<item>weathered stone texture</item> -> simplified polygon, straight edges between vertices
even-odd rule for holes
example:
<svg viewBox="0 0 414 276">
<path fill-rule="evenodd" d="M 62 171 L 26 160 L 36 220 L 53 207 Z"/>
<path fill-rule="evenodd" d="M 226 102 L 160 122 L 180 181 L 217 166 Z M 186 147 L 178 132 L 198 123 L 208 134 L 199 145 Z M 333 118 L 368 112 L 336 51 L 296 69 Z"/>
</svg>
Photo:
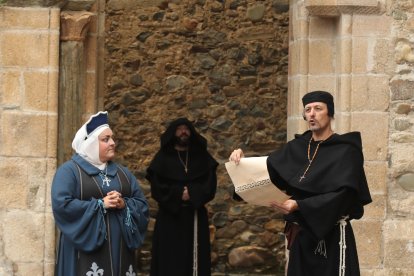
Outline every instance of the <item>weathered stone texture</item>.
<svg viewBox="0 0 414 276">
<path fill-rule="evenodd" d="M 49 74 L 44 72 L 28 72 L 23 74 L 23 78 L 24 86 L 25 84 L 24 91 L 25 91 L 24 100 L 22 107 L 27 110 L 48 111 L 48 101 L 43 100 L 48 98 Z"/>
<path fill-rule="evenodd" d="M 91 10 L 94 6 L 95 3 L 96 5 L 97 0 L 66 0 L 63 5 L 61 9 L 75 11 Z"/>
<path fill-rule="evenodd" d="M 353 15 L 353 28 L 352 35 L 358 37 L 365 37 L 369 36 L 380 37 L 390 37 L 391 33 L 391 18 L 385 14 L 381 15 L 368 15 L 365 14 L 361 15 Z"/>
<path fill-rule="evenodd" d="M 2 95 L 1 100 L 1 104 L 8 107 L 12 108 L 19 107 L 21 103 L 22 99 L 21 97 L 19 88 L 20 88 L 21 77 L 21 73 L 12 71 L 10 72 L 0 72 L 0 90 L 1 88 L 0 94 Z"/>
<path fill-rule="evenodd" d="M 364 37 L 362 38 L 357 37 L 353 37 L 352 44 L 352 72 L 355 74 L 365 74 L 368 70 L 368 63 L 367 65 L 368 55 L 369 43 L 373 43 L 371 38 L 369 39 Z"/>
<path fill-rule="evenodd" d="M 9 9 L 3 9 L 0 13 L 3 18 L 0 22 L 0 28 L 12 28 L 33 29 L 37 30 L 42 29 L 48 31 L 50 30 L 49 17 L 49 10 L 40 8 L 36 9 L 25 9 L 25 12 L 22 12 L 22 8 L 13 8 Z M 57 31 L 59 29 L 54 29 Z"/>
<path fill-rule="evenodd" d="M 380 5 L 379 1 L 375 0 L 326 0 L 322 1 L 318 0 L 304 0 L 307 9 L 311 15 L 332 16 L 338 16 L 349 13 L 352 14 L 365 14 L 363 15 L 372 14 L 376 14 L 380 12 Z"/>
<path fill-rule="evenodd" d="M 2 128 L 0 134 L 0 167 L 4 173 L 0 178 L 0 186 L 3 192 L 0 196 L 0 245 L 0 275 L 53 275 L 54 251 L 54 226 L 50 211 L 46 211 L 50 205 L 50 183 L 56 168 L 56 162 L 51 161 L 56 159 L 57 113 L 57 79 L 59 47 L 59 10 L 55 8 L 13 8 L 0 6 L 0 119 Z M 28 6 L 34 2 L 25 1 Z"/>
<path fill-rule="evenodd" d="M 407 79 L 408 80 L 402 79 L 395 79 L 397 80 L 392 80 L 390 84 L 391 92 L 391 98 L 393 101 L 400 100 L 409 100 L 413 98 L 414 98 L 414 81 Z"/>
<path fill-rule="evenodd" d="M 336 24 L 337 20 L 336 18 L 320 17 L 312 17 L 310 18 L 309 31 L 309 35 L 314 39 L 330 39 L 336 32 L 336 28 L 337 28 Z M 300 26 L 303 24 L 299 25 Z"/>
<path fill-rule="evenodd" d="M 29 263 L 34 262 L 41 263 L 44 257 L 44 224 L 45 222 L 43 213 L 28 212 L 25 210 L 13 210 L 15 211 L 10 211 L 5 214 L 3 220 L 3 228 L 4 230 L 3 237 L 5 245 L 4 251 L 7 256 L 17 262 L 22 262 Z"/>
<path fill-rule="evenodd" d="M 385 195 L 387 191 L 387 173 L 388 165 L 386 161 L 376 162 L 369 161 L 365 161 L 365 169 L 367 180 L 369 184 L 370 190 L 371 193 L 376 194 L 380 194 Z"/>
<path fill-rule="evenodd" d="M 327 74 L 333 72 L 334 66 L 334 61 L 333 56 L 335 44 L 333 40 L 326 39 L 328 40 L 317 40 L 309 42 L 309 74 L 314 75 L 322 75 Z"/>
<path fill-rule="evenodd" d="M 48 90 L 47 99 L 48 99 L 47 110 L 54 110 L 58 104 L 58 97 L 54 90 L 49 88 L 58 87 L 59 77 L 59 75 L 57 71 L 51 70 L 48 74 L 47 82 L 48 86 Z M 56 129 L 49 129 L 49 132 L 53 133 L 51 132 Z M 51 120 L 53 116 L 50 116 Z M 53 121 L 52 123 L 51 128 L 53 125 Z"/>
<path fill-rule="evenodd" d="M 352 111 L 379 111 L 383 112 L 387 111 L 389 104 L 389 93 L 388 84 L 389 80 L 387 76 L 370 76 L 362 75 L 352 77 L 352 88 L 351 103 Z"/>
<path fill-rule="evenodd" d="M 288 12 L 281 12 L 281 4 L 286 5 L 287 1 L 238 1 L 228 2 L 187 0 L 176 2 L 139 2 L 138 6 L 131 6 L 129 1 L 109 1 L 107 7 L 106 51 L 107 93 L 105 107 L 109 112 L 118 140 L 119 159 L 135 172 L 148 192 L 148 183 L 143 178 L 146 168 L 159 146 L 159 135 L 163 132 L 168 121 L 181 116 L 187 116 L 208 140 L 210 151 L 222 164 L 234 148 L 243 147 L 247 155 L 264 155 L 284 144 L 286 137 L 286 105 L 288 48 Z M 256 246 L 254 252 L 245 264 L 254 259 L 260 247 L 266 245 L 266 255 L 271 257 L 262 259 L 260 271 L 276 272 L 283 264 L 283 241 L 261 229 L 264 223 L 273 217 L 271 212 L 263 210 L 260 218 L 248 219 L 246 212 L 256 209 L 250 206 L 238 205 L 231 201 L 230 180 L 222 167 L 219 171 L 219 189 L 214 202 L 210 204 L 213 217 L 212 222 L 216 230 L 213 245 L 214 265 L 213 271 L 222 272 L 240 271 L 248 273 L 256 263 L 252 262 L 249 267 L 229 266 L 227 256 L 231 250 L 248 245 Z M 234 235 L 234 231 L 240 231 L 239 226 L 228 213 L 235 209 L 244 211 L 237 214 L 239 219 L 245 220 L 251 229 L 247 242 L 245 230 Z M 148 247 L 144 246 L 142 254 L 147 255 Z M 154 212 L 157 205 L 150 200 Z M 219 214 L 226 215 L 227 219 L 223 220 Z M 146 262 L 144 269 L 149 269 Z"/>
<path fill-rule="evenodd" d="M 341 30 L 343 36 L 344 36 L 341 40 L 340 45 L 338 46 L 340 53 L 338 54 L 339 58 L 339 63 L 338 61 L 336 66 L 338 67 L 335 69 L 339 71 L 337 72 L 342 74 L 341 78 L 343 78 L 347 75 L 344 74 L 349 74 L 351 71 L 353 61 L 350 57 L 351 55 L 353 46 L 352 41 L 349 37 L 346 37 L 346 30 L 342 30 L 348 26 L 342 26 L 345 24 L 341 24 L 342 27 Z"/>
<path fill-rule="evenodd" d="M 0 177 L 0 186 L 3 192 L 0 195 L 0 208 L 3 209 L 9 208 L 10 209 L 16 208 L 21 209 L 27 208 L 28 185 L 27 184 L 28 179 L 27 170 L 28 168 L 27 161 L 22 159 L 18 159 L 2 158 L 0 162 L 0 167 L 4 173 Z"/>
<path fill-rule="evenodd" d="M 351 129 L 361 132 L 363 139 L 362 141 L 364 150 L 364 154 L 365 160 L 369 160 L 382 161 L 386 160 L 387 156 L 387 138 L 389 134 L 388 131 L 388 114 L 384 112 L 380 113 L 370 112 L 355 112 L 351 114 L 352 120 Z"/>
<path fill-rule="evenodd" d="M 413 140 L 413 123 L 412 102 L 414 98 L 413 90 L 414 86 L 412 66 L 413 58 L 411 31 L 413 14 L 412 5 L 409 1 L 394 1 L 392 6 L 394 23 L 394 39 L 393 50 L 395 65 L 394 71 L 391 76 L 390 87 L 391 106 L 390 113 L 390 164 L 389 173 L 391 177 L 389 182 L 388 217 L 384 224 L 384 265 L 390 275 L 410 275 L 414 272 L 413 258 L 414 254 L 413 235 L 413 211 L 414 195 L 412 191 L 412 175 L 414 171 L 414 161 L 412 157 L 414 153 Z"/>
<path fill-rule="evenodd" d="M 409 169 L 411 165 L 411 169 L 413 168 L 412 165 L 414 165 L 413 155 L 414 153 L 414 147 L 407 147 L 403 145 L 405 144 L 398 145 L 397 143 L 398 147 L 397 145 L 390 154 L 390 160 L 392 163 L 395 170 L 403 171 Z"/>
<path fill-rule="evenodd" d="M 372 203 L 365 207 L 364 215 L 364 219 L 368 220 L 373 219 L 379 221 L 383 221 L 386 217 L 386 213 L 387 199 L 386 195 L 381 195 L 371 194 L 372 198 Z"/>
<path fill-rule="evenodd" d="M 403 175 L 397 180 L 398 185 L 402 187 L 404 190 L 412 192 L 414 191 L 414 174 L 412 173 L 408 173 Z"/>
<path fill-rule="evenodd" d="M 4 111 L 1 120 L 3 128 L 1 135 L 2 143 L 0 151 L 0 155 L 15 156 L 30 156 L 37 157 L 46 156 L 47 152 L 47 141 L 48 143 L 47 135 L 48 117 L 40 114 L 35 116 L 31 114 L 24 114 L 14 111 L 8 112 Z M 21 133 L 25 133 L 27 135 L 21 135 Z"/>
<path fill-rule="evenodd" d="M 374 43 L 372 44 L 373 52 L 371 56 L 368 64 L 368 68 L 369 72 L 376 74 L 382 74 L 391 72 L 393 67 L 394 63 L 390 61 L 392 55 L 392 51 L 389 46 L 391 42 L 389 37 L 384 37 L 380 38 L 376 38 Z"/>
<path fill-rule="evenodd" d="M 330 75 L 318 75 L 316 76 L 309 76 L 307 80 L 308 86 L 308 90 L 311 91 L 319 90 L 328 91 L 334 91 L 336 87 L 337 83 L 337 77 Z M 299 105 L 298 106 L 300 111 L 303 110 L 303 105 L 301 104 L 301 100 L 295 104 Z"/>
<path fill-rule="evenodd" d="M 414 203 L 414 198 L 411 194 L 412 192 L 410 193 L 403 189 L 403 187 L 399 186 L 392 186 L 391 185 L 392 189 L 390 192 L 388 202 L 389 202 L 388 207 L 389 212 L 397 216 L 409 216 L 414 214 L 412 207 Z"/>
<path fill-rule="evenodd" d="M 384 268 L 380 268 L 378 269 L 362 269 L 362 274 L 360 275 L 369 276 L 412 276 L 413 274 L 412 270 L 408 268 L 409 269 L 401 268 L 390 269 Z"/>
<path fill-rule="evenodd" d="M 18 66 L 41 67 L 47 67 L 49 64 L 49 40 L 50 36 L 46 33 L 29 33 L 7 32 L 0 35 L 0 46 L 2 50 L 0 57 L 0 63 L 6 66 Z"/>
<path fill-rule="evenodd" d="M 384 248 L 387 253 L 385 256 L 384 263 L 387 267 L 401 268 L 410 269 L 414 269 L 414 262 L 412 262 L 414 254 L 414 221 L 410 219 L 396 219 L 392 220 L 389 220 L 384 223 Z"/>
<path fill-rule="evenodd" d="M 199 1 L 107 0 L 106 14 L 93 23 L 86 41 L 88 71 L 86 90 L 99 90 L 86 95 L 86 113 L 93 113 L 97 105 L 103 107 L 101 96 L 106 93 L 105 106 L 110 112 L 118 140 L 119 160 L 132 169 L 141 181 L 145 194 L 149 196 L 149 186 L 143 179 L 144 171 L 158 147 L 158 136 L 165 128 L 164 122 L 178 116 L 188 116 L 208 139 L 212 153 L 223 163 L 232 149 L 241 145 L 249 154 L 262 155 L 281 145 L 295 133 L 307 128 L 301 116 L 301 95 L 309 90 L 325 89 L 335 93 L 337 112 L 334 124 L 336 132 L 358 130 L 362 132 L 367 176 L 374 202 L 367 207 L 364 219 L 353 223 L 359 251 L 362 275 L 375 276 L 413 275 L 413 196 L 411 179 L 414 169 L 412 146 L 414 139 L 413 131 L 414 63 L 412 32 L 413 28 L 413 1 L 340 0 L 307 0 L 291 1 L 291 32 L 289 41 L 287 34 L 287 1 Z M 36 8 L 0 8 L 0 118 L 2 127 L 0 149 L 1 185 L 0 206 L 0 275 L 53 275 L 54 243 L 52 216 L 50 212 L 50 182 L 56 167 L 57 99 L 60 12 L 59 7 L 70 2 L 72 9 L 84 1 L 92 11 L 106 12 L 87 1 L 29 0 L 2 0 L 0 4 L 36 6 Z M 221 165 L 219 171 L 220 186 L 215 201 L 209 207 L 212 218 L 213 259 L 215 271 L 233 270 L 251 276 L 252 267 L 228 268 L 229 254 L 233 252 L 231 263 L 251 263 L 272 274 L 284 262 L 282 227 L 279 214 L 233 202 L 230 198 L 230 181 Z M 144 269 L 148 269 L 151 227 L 142 252 Z M 98 40 L 106 45 L 106 54 L 93 41 L 105 25 L 107 33 Z M 95 74 L 103 74 L 103 56 L 105 56 L 106 81 L 96 82 Z M 289 102 L 287 103 L 287 61 L 289 60 Z M 156 203 L 149 197 L 152 215 L 156 212 Z M 377 13 L 368 17 L 364 12 Z M 38 85 L 35 76 L 40 76 Z"/>
<path fill-rule="evenodd" d="M 383 256 L 382 255 L 382 242 L 378 242 L 382 240 L 382 221 L 360 220 L 362 221 L 354 221 L 352 222 L 358 250 L 358 254 L 361 267 L 377 267 L 381 265 Z"/>
</svg>

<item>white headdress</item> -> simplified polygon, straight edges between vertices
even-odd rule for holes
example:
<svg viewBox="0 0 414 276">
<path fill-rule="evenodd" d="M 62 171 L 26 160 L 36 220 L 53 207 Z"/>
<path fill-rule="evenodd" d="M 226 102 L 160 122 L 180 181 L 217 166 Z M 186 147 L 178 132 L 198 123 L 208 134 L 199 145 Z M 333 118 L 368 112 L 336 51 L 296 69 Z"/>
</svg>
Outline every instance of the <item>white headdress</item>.
<svg viewBox="0 0 414 276">
<path fill-rule="evenodd" d="M 108 111 L 100 111 L 90 117 L 88 121 L 78 130 L 73 140 L 72 144 L 72 148 L 81 156 L 93 165 L 97 167 L 101 170 L 105 168 L 106 163 L 102 162 L 99 157 L 99 141 L 98 136 L 105 130 L 109 128 L 108 119 Z"/>
</svg>

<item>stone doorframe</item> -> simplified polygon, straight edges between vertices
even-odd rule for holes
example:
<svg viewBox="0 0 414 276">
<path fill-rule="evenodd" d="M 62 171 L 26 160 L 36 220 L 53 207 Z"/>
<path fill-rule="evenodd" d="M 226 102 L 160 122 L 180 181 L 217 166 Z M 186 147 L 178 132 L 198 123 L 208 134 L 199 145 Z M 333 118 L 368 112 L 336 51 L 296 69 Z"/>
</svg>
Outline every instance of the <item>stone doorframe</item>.
<svg viewBox="0 0 414 276">
<path fill-rule="evenodd" d="M 386 214 L 387 190 L 387 165 L 389 116 L 388 111 L 389 101 L 389 76 L 382 64 L 386 64 L 388 40 L 391 35 L 391 23 L 384 10 L 384 1 L 380 0 L 290 0 L 289 80 L 287 136 L 289 140 L 293 138 L 295 133 L 301 133 L 307 129 L 306 123 L 303 119 L 301 98 L 305 93 L 315 90 L 331 91 L 335 99 L 335 119 L 332 124 L 335 132 L 344 133 L 351 131 L 360 131 L 362 136 L 366 172 L 373 202 L 366 207 L 364 218 L 353 223 L 356 237 L 362 274 L 371 273 L 382 266 L 384 254 L 381 247 L 383 240 L 382 228 Z M 368 101 L 372 98 L 381 99 L 378 101 Z"/>
</svg>

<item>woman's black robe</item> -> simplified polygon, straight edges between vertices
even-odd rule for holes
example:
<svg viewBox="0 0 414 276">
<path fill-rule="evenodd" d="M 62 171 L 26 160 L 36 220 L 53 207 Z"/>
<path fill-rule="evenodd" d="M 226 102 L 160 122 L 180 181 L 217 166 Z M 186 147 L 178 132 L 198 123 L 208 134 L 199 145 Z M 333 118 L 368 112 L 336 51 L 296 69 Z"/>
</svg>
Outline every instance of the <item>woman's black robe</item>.
<svg viewBox="0 0 414 276">
<path fill-rule="evenodd" d="M 328 276 L 339 275 L 340 258 L 340 228 L 338 222 L 343 216 L 348 216 L 345 232 L 346 247 L 345 254 L 345 276 L 351 276 L 360 275 L 356 245 L 351 225 L 349 221 L 353 219 L 360 219 L 364 212 L 364 206 L 372 201 L 369 191 L 364 170 L 360 132 L 353 132 L 342 135 L 335 134 L 321 143 L 312 163 L 303 180 L 299 181 L 308 166 L 308 146 L 312 133 L 308 131 L 301 135 L 298 135 L 284 147 L 270 155 L 267 162 L 269 174 L 272 181 L 279 188 L 286 191 L 298 204 L 299 210 L 285 216 L 287 222 L 299 224 L 301 229 L 295 238 L 289 253 L 288 276 L 305 276 L 309 275 L 322 276 Z M 317 250 L 320 241 L 324 241 L 326 248 L 326 254 Z M 312 141 L 310 156 L 312 157 L 319 142 Z"/>
</svg>

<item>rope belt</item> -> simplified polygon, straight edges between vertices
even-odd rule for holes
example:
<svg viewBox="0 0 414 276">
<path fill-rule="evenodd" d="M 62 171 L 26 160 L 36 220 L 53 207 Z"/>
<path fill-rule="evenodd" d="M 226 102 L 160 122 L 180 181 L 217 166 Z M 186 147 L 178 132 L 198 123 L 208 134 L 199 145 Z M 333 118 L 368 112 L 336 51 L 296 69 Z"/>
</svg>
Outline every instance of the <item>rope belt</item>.
<svg viewBox="0 0 414 276">
<path fill-rule="evenodd" d="M 197 276 L 198 274 L 198 213 L 196 209 L 194 212 L 194 225 L 193 244 L 193 276 Z"/>
<path fill-rule="evenodd" d="M 346 254 L 345 256 L 346 250 L 346 235 L 345 231 L 347 223 L 347 218 L 348 220 L 349 216 L 345 216 L 340 220 L 338 221 L 340 229 L 340 242 L 339 240 L 340 254 L 339 272 L 339 276 L 343 276 L 345 275 L 346 261 Z"/>
</svg>

